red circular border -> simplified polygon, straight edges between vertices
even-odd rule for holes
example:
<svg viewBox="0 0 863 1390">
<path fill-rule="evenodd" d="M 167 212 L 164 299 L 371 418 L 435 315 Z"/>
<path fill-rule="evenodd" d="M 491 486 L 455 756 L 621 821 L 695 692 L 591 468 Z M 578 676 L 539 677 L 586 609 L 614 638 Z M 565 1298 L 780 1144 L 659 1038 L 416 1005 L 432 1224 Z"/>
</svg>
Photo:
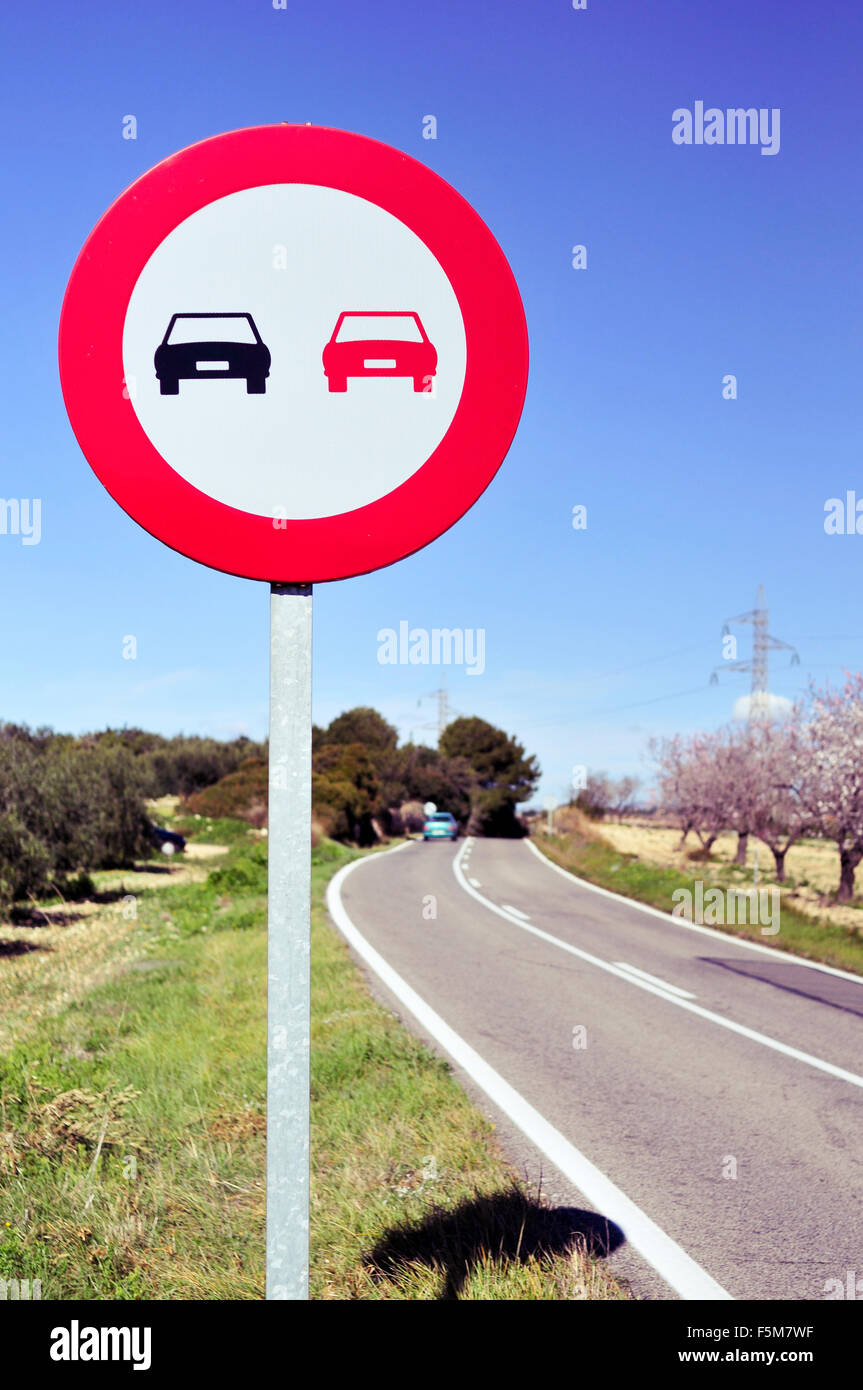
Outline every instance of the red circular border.
<svg viewBox="0 0 863 1390">
<path fill-rule="evenodd" d="M 111 496 L 148 532 L 191 559 L 239 576 L 276 582 L 314 582 L 349 577 L 389 565 L 423 547 L 456 522 L 486 489 L 507 453 L 519 421 L 527 384 L 528 346 L 524 312 L 512 272 L 494 237 L 470 205 L 440 177 L 404 153 L 367 137 L 329 128 L 281 125 L 249 128 L 213 137 L 171 156 L 141 177 L 106 212 L 86 241 L 70 277 L 61 313 L 59 337 L 60 376 L 67 412 L 81 449 Z M 122 337 L 129 300 L 140 273 L 157 247 L 176 226 L 210 202 L 243 189 L 280 182 L 318 184 L 367 198 L 402 221 L 424 242 L 446 272 L 461 309 L 467 341 L 466 373 L 461 399 L 446 435 L 424 465 L 394 491 L 359 509 L 324 518 L 287 521 L 277 529 L 269 519 L 233 508 L 206 495 L 175 472 L 152 445 L 124 392 Z"/>
</svg>

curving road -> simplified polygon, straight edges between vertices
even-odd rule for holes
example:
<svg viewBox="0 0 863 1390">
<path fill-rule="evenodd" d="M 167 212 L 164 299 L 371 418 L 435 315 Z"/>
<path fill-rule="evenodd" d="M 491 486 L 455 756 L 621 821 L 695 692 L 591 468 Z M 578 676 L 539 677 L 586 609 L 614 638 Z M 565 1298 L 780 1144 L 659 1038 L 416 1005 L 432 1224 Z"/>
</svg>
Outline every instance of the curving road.
<svg viewBox="0 0 863 1390">
<path fill-rule="evenodd" d="M 642 1297 L 825 1299 L 829 1281 L 863 1273 L 863 981 L 705 929 L 693 928 L 583 883 L 555 869 L 527 842 L 468 840 L 456 845 L 419 842 L 351 864 L 331 884 L 330 912 L 374 978 L 374 987 L 419 1034 L 455 1061 L 457 1073 L 497 1124 L 507 1153 L 557 1201 L 596 1210 L 620 1224 L 628 1240 L 610 1259 Z"/>
</svg>

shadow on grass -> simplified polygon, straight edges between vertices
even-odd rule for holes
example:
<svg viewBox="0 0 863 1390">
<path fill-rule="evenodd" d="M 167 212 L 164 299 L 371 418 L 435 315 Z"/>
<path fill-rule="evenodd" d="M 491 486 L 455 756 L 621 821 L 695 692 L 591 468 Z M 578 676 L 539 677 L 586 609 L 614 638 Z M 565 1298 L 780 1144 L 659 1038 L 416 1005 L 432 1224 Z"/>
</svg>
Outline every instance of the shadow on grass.
<svg viewBox="0 0 863 1390">
<path fill-rule="evenodd" d="M 591 1256 L 606 1257 L 623 1243 L 625 1236 L 618 1226 L 596 1213 L 570 1207 L 545 1208 L 515 1188 L 498 1193 L 466 1200 L 453 1210 L 435 1210 L 418 1223 L 401 1225 L 387 1234 L 363 1259 L 373 1278 L 396 1280 L 410 1266 L 419 1263 L 443 1271 L 444 1281 L 438 1301 L 458 1300 L 473 1268 L 489 1258 L 504 1263 L 522 1263 L 533 1257 L 563 1255 L 578 1250 Z"/>
<path fill-rule="evenodd" d="M 28 927 L 62 927 L 71 925 L 83 919 L 85 913 L 61 909 L 47 908 L 14 907 L 9 913 L 8 918 L 10 925 Z"/>
<path fill-rule="evenodd" d="M 0 940 L 0 958 L 23 955 L 35 951 L 53 950 L 53 947 L 40 945 L 19 940 Z"/>
</svg>

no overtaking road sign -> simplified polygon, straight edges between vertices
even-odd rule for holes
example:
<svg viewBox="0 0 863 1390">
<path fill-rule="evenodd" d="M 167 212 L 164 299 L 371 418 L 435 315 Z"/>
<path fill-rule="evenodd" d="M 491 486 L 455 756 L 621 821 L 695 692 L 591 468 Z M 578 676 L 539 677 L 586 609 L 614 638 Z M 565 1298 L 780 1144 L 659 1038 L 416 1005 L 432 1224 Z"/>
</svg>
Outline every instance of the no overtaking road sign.
<svg viewBox="0 0 863 1390">
<path fill-rule="evenodd" d="M 99 221 L 79 255 L 67 288 L 60 322 L 60 373 L 66 408 L 80 447 L 112 497 L 147 531 L 187 557 L 217 569 L 271 583 L 268 960 L 267 1298 L 300 1299 L 308 1296 L 309 863 L 311 759 L 311 585 L 388 566 L 430 542 L 458 520 L 488 486 L 508 450 L 520 417 L 527 382 L 527 334 L 519 292 L 502 251 L 476 212 L 443 180 L 404 153 L 359 135 L 315 127 L 281 125 L 236 131 L 207 140 L 164 160 L 124 192 Z"/>
<path fill-rule="evenodd" d="M 121 506 L 153 535 L 192 559 L 238 575 L 276 582 L 306 583 L 348 577 L 392 563 L 437 538 L 473 504 L 497 471 L 515 433 L 527 383 L 527 334 L 520 297 L 508 264 L 489 230 L 465 200 L 432 171 L 395 149 L 359 135 L 316 127 L 276 126 L 237 131 L 204 141 L 167 159 L 135 182 L 106 212 L 86 242 L 70 278 L 60 323 L 60 372 L 67 409 L 77 440 L 98 476 Z"/>
</svg>

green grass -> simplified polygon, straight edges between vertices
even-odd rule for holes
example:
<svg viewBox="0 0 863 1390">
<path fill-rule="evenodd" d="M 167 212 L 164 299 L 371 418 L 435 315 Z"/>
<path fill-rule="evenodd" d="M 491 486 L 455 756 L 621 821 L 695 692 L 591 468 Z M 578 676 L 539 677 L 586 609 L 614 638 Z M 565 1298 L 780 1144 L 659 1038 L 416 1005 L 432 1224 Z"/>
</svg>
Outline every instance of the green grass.
<svg viewBox="0 0 863 1390">
<path fill-rule="evenodd" d="M 682 888 L 694 893 L 694 884 L 700 877 L 707 885 L 742 889 L 748 886 L 741 871 L 734 866 L 711 861 L 708 874 L 703 870 L 689 875 L 675 869 L 653 864 L 634 855 L 622 853 L 601 838 L 601 832 L 576 832 L 563 834 L 536 833 L 533 838 L 537 847 L 558 865 L 599 886 L 670 913 L 674 906 L 673 892 Z M 783 896 L 780 902 L 779 933 L 765 936 L 757 923 L 715 924 L 715 929 L 754 940 L 776 949 L 851 971 L 863 973 L 863 936 L 859 927 L 841 925 L 808 915 L 787 904 Z"/>
<path fill-rule="evenodd" d="M 253 830 L 248 822 L 224 817 L 214 818 L 201 815 L 180 814 L 170 820 L 170 828 L 187 837 L 205 844 L 213 844 L 233 846 L 252 842 L 260 838 L 260 833 Z"/>
<path fill-rule="evenodd" d="M 260 1299 L 263 1295 L 266 921 L 266 847 L 228 828 L 231 853 L 214 860 L 206 880 L 152 886 L 137 892 L 137 917 L 125 921 L 118 901 L 78 924 L 49 932 L 50 950 L 0 958 L 6 1047 L 0 1054 L 0 1278 L 41 1280 L 43 1299 Z M 326 882 L 352 852 L 325 840 L 313 853 L 312 1149 L 311 1292 L 316 1299 L 619 1299 L 627 1296 L 565 1219 L 520 1185 L 498 1149 L 492 1129 L 437 1059 L 374 1000 L 322 908 Z M 38 941 L 39 928 L 17 928 L 15 938 Z"/>
</svg>

